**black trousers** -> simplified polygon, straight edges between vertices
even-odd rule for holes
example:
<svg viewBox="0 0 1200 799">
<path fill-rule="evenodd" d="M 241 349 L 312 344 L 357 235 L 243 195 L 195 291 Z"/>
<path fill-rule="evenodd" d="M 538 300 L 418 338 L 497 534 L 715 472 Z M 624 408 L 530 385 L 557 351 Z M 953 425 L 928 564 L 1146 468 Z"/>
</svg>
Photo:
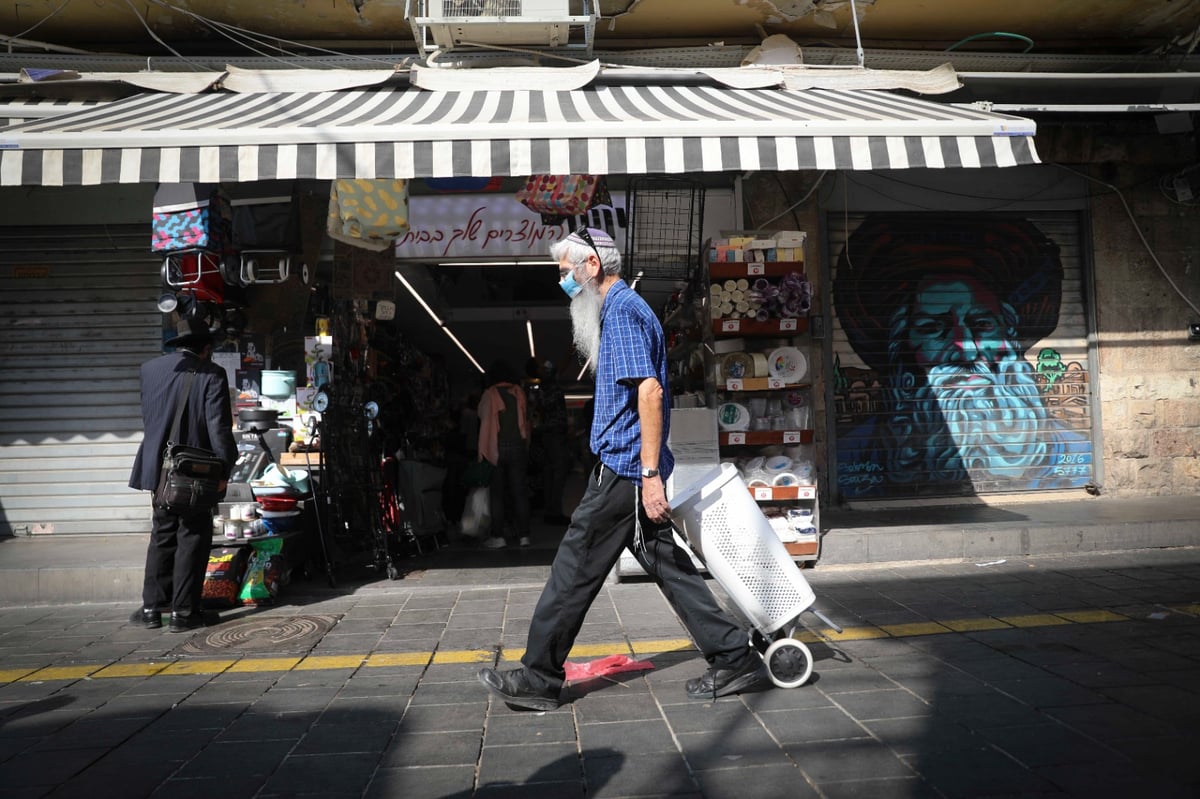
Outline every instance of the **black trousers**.
<svg viewBox="0 0 1200 799">
<path fill-rule="evenodd" d="M 188 614 L 201 611 L 201 595 L 212 539 L 213 526 L 211 508 L 183 516 L 154 507 L 151 536 L 147 551 L 142 601 L 144 608 L 160 608 L 169 605 L 174 613 Z"/>
<path fill-rule="evenodd" d="M 600 463 L 592 470 L 585 493 L 572 518 L 552 566 L 550 576 L 533 613 L 523 664 L 534 679 L 552 690 L 561 688 L 564 681 L 564 664 L 589 609 L 624 548 L 629 547 L 647 573 L 656 581 L 663 593 L 711 666 L 721 668 L 740 668 L 748 657 L 758 657 L 749 647 L 748 631 L 739 626 L 724 612 L 687 553 L 673 540 L 670 525 L 661 526 L 647 518 L 635 485 Z M 635 515 L 640 517 L 644 548 L 635 546 Z"/>
</svg>

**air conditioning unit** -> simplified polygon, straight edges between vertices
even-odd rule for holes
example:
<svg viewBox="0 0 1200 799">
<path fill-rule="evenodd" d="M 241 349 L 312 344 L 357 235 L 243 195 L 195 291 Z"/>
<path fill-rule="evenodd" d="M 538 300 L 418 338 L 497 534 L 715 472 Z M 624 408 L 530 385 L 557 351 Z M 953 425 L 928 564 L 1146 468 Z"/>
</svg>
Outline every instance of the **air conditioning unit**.
<svg viewBox="0 0 1200 799">
<path fill-rule="evenodd" d="M 408 0 L 407 14 L 418 34 L 421 47 L 426 51 L 496 46 L 581 49 L 591 52 L 596 18 L 591 0 L 470 0 Z M 577 6 L 581 13 L 572 14 L 571 5 Z M 572 30 L 578 34 L 572 39 Z"/>
</svg>

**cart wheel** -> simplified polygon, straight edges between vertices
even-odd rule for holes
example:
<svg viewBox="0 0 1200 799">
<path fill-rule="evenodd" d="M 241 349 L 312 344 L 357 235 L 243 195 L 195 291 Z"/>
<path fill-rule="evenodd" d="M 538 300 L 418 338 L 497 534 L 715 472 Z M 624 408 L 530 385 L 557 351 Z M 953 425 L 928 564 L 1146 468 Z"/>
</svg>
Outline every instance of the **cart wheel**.
<svg viewBox="0 0 1200 799">
<path fill-rule="evenodd" d="M 813 659 L 810 651 L 804 643 L 791 638 L 783 638 L 771 643 L 763 657 L 772 681 L 779 688 L 793 688 L 804 684 L 811 675 L 813 667 Z"/>
</svg>

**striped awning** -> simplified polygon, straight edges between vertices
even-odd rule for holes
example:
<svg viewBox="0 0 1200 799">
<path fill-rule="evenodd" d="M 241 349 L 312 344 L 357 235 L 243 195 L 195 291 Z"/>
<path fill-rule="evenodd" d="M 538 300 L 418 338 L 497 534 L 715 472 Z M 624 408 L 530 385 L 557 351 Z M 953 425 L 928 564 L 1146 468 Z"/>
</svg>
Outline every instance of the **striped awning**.
<svg viewBox="0 0 1200 799">
<path fill-rule="evenodd" d="M 0 185 L 82 185 L 153 182 L 240 182 L 270 179 L 495 176 L 547 173 L 636 174 L 809 169 L 855 170 L 1010 166 L 1038 162 L 1032 139 L 1036 124 L 1024 118 L 900 96 L 883 91 L 740 89 L 693 86 L 601 86 L 569 91 L 441 91 L 379 89 L 305 93 L 138 95 L 97 108 L 0 130 Z"/>
</svg>

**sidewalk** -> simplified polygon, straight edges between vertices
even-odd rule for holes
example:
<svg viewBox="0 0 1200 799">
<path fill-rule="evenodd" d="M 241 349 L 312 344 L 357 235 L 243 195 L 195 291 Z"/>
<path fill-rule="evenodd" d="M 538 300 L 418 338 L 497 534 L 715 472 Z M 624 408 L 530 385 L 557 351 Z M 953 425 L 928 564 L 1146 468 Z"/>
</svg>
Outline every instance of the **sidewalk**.
<svg viewBox="0 0 1200 799">
<path fill-rule="evenodd" d="M 917 506 L 882 510 L 857 510 L 823 507 L 820 515 L 824 535 L 817 570 L 834 565 L 859 565 L 956 559 L 982 562 L 996 558 L 1200 546 L 1200 496 L 1123 499 L 1099 498 L 1062 499 L 1006 505 Z M 0 605 L 136 600 L 140 593 L 147 536 L 131 535 L 0 538 Z M 452 550 L 419 561 L 414 567 L 454 572 L 462 566 Z M 556 547 L 563 530 L 534 521 L 534 545 L 547 551 Z"/>
<path fill-rule="evenodd" d="M 805 613 L 816 670 L 807 685 L 703 702 L 687 701 L 682 684 L 705 667 L 654 584 L 643 580 L 605 586 L 584 625 L 572 662 L 618 653 L 652 662 L 653 670 L 573 684 L 570 703 L 551 713 L 516 713 L 491 700 L 473 676 L 481 664 L 511 664 L 521 651 L 530 613 L 547 571 L 548 550 L 470 553 L 453 568 L 418 569 L 401 580 L 347 582 L 334 591 L 321 581 L 293 583 L 279 607 L 226 612 L 219 625 L 187 636 L 133 627 L 126 620 L 136 602 L 10 607 L 0 612 L 0 784 L 6 797 L 377 797 L 457 799 L 507 797 L 686 797 L 711 799 L 982 796 L 1195 797 L 1200 786 L 1200 549 L 1169 550 L 871 567 L 829 566 L 806 572 L 823 612 L 846 629 L 838 636 Z"/>
</svg>

